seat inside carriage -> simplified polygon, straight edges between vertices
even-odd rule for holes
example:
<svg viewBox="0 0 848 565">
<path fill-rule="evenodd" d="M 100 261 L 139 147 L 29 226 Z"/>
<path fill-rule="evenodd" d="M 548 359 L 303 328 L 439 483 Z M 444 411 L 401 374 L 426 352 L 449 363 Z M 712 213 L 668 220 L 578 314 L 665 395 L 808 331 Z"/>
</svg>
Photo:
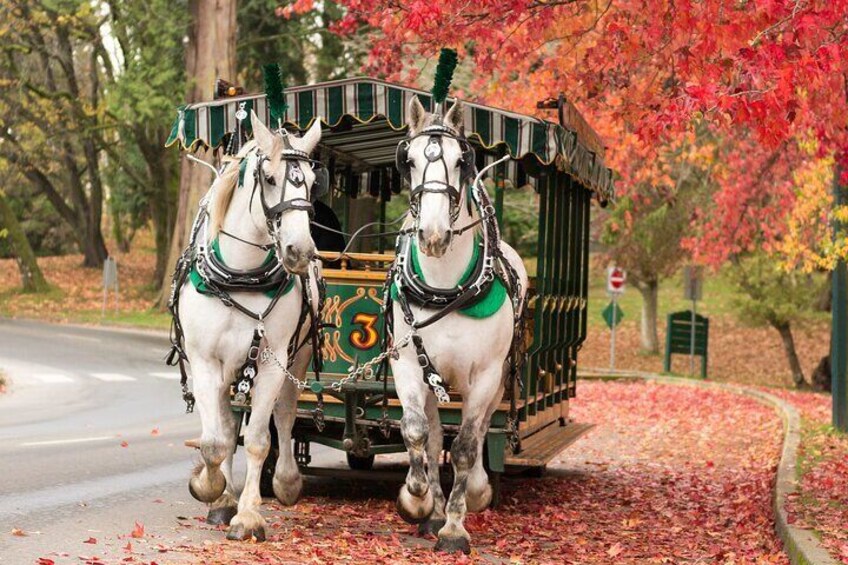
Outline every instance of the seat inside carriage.
<svg viewBox="0 0 848 565">
<path fill-rule="evenodd" d="M 326 328 L 323 348 L 324 366 L 319 378 L 301 396 L 295 433 L 299 462 L 309 463 L 308 445 L 311 441 L 346 450 L 352 465 L 372 461 L 375 454 L 405 451 L 398 429 L 402 411 L 388 374 L 346 384 L 337 392 L 326 386 L 379 354 L 382 346 L 381 306 L 386 272 L 393 259 L 394 236 L 379 234 L 398 230 L 400 223 L 390 224 L 407 207 L 408 193 L 395 166 L 397 145 L 407 134 L 405 111 L 411 97 L 418 96 L 426 110 L 433 106 L 430 93 L 367 77 L 286 88 L 286 128 L 305 130 L 318 118 L 323 124 L 322 140 L 313 157 L 328 167 L 330 189 L 316 206 L 315 240 L 324 261 L 327 297 L 322 316 Z M 531 277 L 530 302 L 532 318 L 527 325 L 527 351 L 520 385 L 506 392 L 500 409 L 494 414 L 487 440 L 487 463 L 491 471 L 502 472 L 506 466 L 541 467 L 588 428 L 588 424 L 569 421 L 568 400 L 576 395 L 577 354 L 586 336 L 590 212 L 593 200 L 604 204 L 614 197 L 612 171 L 605 166 L 602 141 L 574 107 L 561 97 L 539 105 L 551 109 L 554 122 L 473 103 L 465 103 L 464 131 L 474 150 L 478 171 L 507 155 L 511 158 L 490 170 L 484 181 L 495 206 L 496 215 L 502 226 L 506 190 L 533 190 L 536 195 L 538 237 L 534 254 L 523 256 Z M 250 123 L 237 119 L 253 111 L 268 124 L 271 120 L 264 94 L 236 96 L 182 107 L 168 141 L 190 150 L 199 147 L 217 148 Z M 448 438 L 462 419 L 457 397 L 439 409 Z M 321 429 L 315 426 L 316 409 L 321 409 Z M 509 421 L 510 412 L 518 415 L 516 424 Z M 361 230 L 353 243 L 348 235 Z"/>
</svg>

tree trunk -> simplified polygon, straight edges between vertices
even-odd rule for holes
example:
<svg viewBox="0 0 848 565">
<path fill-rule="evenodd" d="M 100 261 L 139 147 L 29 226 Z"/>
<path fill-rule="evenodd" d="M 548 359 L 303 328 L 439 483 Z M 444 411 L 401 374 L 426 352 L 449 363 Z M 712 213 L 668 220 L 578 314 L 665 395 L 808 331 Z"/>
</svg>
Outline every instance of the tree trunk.
<svg viewBox="0 0 848 565">
<path fill-rule="evenodd" d="M 791 325 L 787 322 L 773 324 L 780 334 L 792 375 L 792 379 L 796 388 L 805 388 L 808 386 L 804 376 L 800 361 L 797 354 L 791 329 Z"/>
<path fill-rule="evenodd" d="M 827 278 L 827 284 L 823 286 L 819 295 L 816 299 L 815 308 L 816 310 L 824 312 L 831 312 L 832 290 L 832 286 L 833 272 L 828 270 L 826 274 Z"/>
<path fill-rule="evenodd" d="M 640 331 L 641 343 L 641 348 L 643 352 L 653 354 L 659 354 L 659 345 L 657 325 L 658 309 L 658 281 L 648 281 L 636 285 L 642 297 L 642 305 Z"/>
<path fill-rule="evenodd" d="M 169 132 L 157 129 L 152 137 L 148 136 L 144 128 L 138 127 L 134 132 L 135 139 L 145 161 L 150 180 L 148 190 L 152 195 L 149 206 L 151 220 L 153 227 L 156 255 L 156 261 L 153 284 L 162 284 L 167 282 L 166 275 L 171 275 L 168 271 L 168 263 L 170 251 L 170 241 L 174 227 L 174 199 L 171 193 L 171 179 L 174 172 L 176 161 L 172 159 L 173 148 L 165 148 L 160 141 Z"/>
<path fill-rule="evenodd" d="M 48 285 L 37 263 L 36 257 L 22 228 L 11 208 L 4 193 L 0 190 L 0 229 L 5 229 L 20 271 L 22 287 L 25 292 L 38 292 L 48 290 Z"/>
<path fill-rule="evenodd" d="M 189 15 L 192 21 L 186 52 L 186 73 L 189 84 L 187 95 L 187 103 L 213 99 L 215 79 L 219 77 L 235 79 L 236 55 L 235 50 L 237 29 L 236 18 L 237 0 L 189 0 Z M 184 159 L 180 166 L 181 173 L 177 212 L 162 284 L 159 306 L 164 309 L 167 302 L 171 276 L 170 269 L 188 243 L 189 234 L 199 200 L 211 184 L 211 171 Z M 211 152 L 207 152 L 207 157 L 211 157 Z"/>
</svg>

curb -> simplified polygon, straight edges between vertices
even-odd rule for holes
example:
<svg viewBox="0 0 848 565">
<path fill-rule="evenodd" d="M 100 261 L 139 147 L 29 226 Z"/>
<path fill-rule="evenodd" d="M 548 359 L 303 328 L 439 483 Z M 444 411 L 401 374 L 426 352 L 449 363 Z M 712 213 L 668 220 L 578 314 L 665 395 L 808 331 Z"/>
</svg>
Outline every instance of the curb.
<svg viewBox="0 0 848 565">
<path fill-rule="evenodd" d="M 0 316 L 0 322 L 4 321 L 13 322 L 20 322 L 25 324 L 44 325 L 55 327 L 73 329 L 80 329 L 86 331 L 107 331 L 142 337 L 163 338 L 168 339 L 170 335 L 170 329 L 147 327 L 140 327 L 129 325 L 123 325 L 91 323 L 64 322 L 46 319 L 31 318 L 25 317 L 10 317 Z"/>
<path fill-rule="evenodd" d="M 780 413 L 784 428 L 784 438 L 781 455 L 777 470 L 773 498 L 773 507 L 775 518 L 775 530 L 781 540 L 792 565 L 840 565 L 822 546 L 811 531 L 799 528 L 789 523 L 785 506 L 786 498 L 796 492 L 797 487 L 796 470 L 798 449 L 800 442 L 800 418 L 795 407 L 783 400 L 769 393 L 732 384 L 659 375 L 654 373 L 635 371 L 614 371 L 595 369 L 578 370 L 578 378 L 601 379 L 638 379 L 655 381 L 660 383 L 726 391 L 754 398 L 763 404 L 771 406 Z"/>
</svg>

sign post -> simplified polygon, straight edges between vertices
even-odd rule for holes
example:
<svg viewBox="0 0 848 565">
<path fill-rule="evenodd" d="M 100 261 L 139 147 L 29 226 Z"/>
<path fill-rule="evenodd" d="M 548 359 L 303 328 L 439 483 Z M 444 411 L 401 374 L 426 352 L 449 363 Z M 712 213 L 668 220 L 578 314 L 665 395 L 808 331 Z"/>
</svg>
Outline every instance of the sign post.
<svg viewBox="0 0 848 565">
<path fill-rule="evenodd" d="M 684 279 L 684 298 L 688 300 L 692 301 L 691 318 L 690 358 L 690 376 L 694 376 L 695 370 L 695 334 L 697 302 L 702 299 L 703 273 L 703 268 L 699 266 L 686 266 L 683 271 Z"/>
<path fill-rule="evenodd" d="M 117 263 L 112 257 L 107 257 L 104 262 L 103 271 L 103 293 L 102 316 L 105 316 L 109 290 L 113 290 L 115 295 L 115 313 L 117 314 L 119 310 L 119 289 Z"/>
<path fill-rule="evenodd" d="M 606 307 L 602 313 L 604 319 L 611 330 L 610 355 L 610 370 L 615 370 L 615 364 L 616 327 L 624 316 L 624 314 L 618 306 L 618 297 L 625 291 L 626 274 L 624 270 L 614 266 L 607 269 L 607 292 L 612 299 L 610 304 Z"/>
</svg>

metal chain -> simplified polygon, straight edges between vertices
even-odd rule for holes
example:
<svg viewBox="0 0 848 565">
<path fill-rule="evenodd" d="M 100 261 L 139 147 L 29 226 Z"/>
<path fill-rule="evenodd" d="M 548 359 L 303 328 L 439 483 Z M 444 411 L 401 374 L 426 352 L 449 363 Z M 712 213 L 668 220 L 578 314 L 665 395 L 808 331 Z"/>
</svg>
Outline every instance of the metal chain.
<svg viewBox="0 0 848 565">
<path fill-rule="evenodd" d="M 350 371 L 347 376 L 330 384 L 330 388 L 339 392 L 344 385 L 361 377 L 365 380 L 373 378 L 373 367 L 377 365 L 390 356 L 395 356 L 401 349 L 407 345 L 415 334 L 415 330 L 411 329 L 403 338 L 383 352 L 354 370 Z"/>
<path fill-rule="evenodd" d="M 308 388 L 310 383 L 305 379 L 302 381 L 290 372 L 287 367 L 280 362 L 270 345 L 266 345 L 261 354 L 261 360 L 263 364 L 268 364 L 272 362 L 283 372 L 284 376 L 294 384 L 300 390 Z"/>
<path fill-rule="evenodd" d="M 349 372 L 347 376 L 337 381 L 330 383 L 329 388 L 338 392 L 346 384 L 360 378 L 367 380 L 373 377 L 373 367 L 379 364 L 389 356 L 394 356 L 397 352 L 408 344 L 416 330 L 410 330 L 403 338 L 394 345 L 359 367 Z M 273 362 L 283 372 L 284 376 L 294 384 L 300 391 L 309 388 L 309 382 L 305 379 L 301 381 L 294 375 L 279 360 L 274 352 L 268 344 L 261 353 L 262 364 L 267 364 Z"/>
</svg>

